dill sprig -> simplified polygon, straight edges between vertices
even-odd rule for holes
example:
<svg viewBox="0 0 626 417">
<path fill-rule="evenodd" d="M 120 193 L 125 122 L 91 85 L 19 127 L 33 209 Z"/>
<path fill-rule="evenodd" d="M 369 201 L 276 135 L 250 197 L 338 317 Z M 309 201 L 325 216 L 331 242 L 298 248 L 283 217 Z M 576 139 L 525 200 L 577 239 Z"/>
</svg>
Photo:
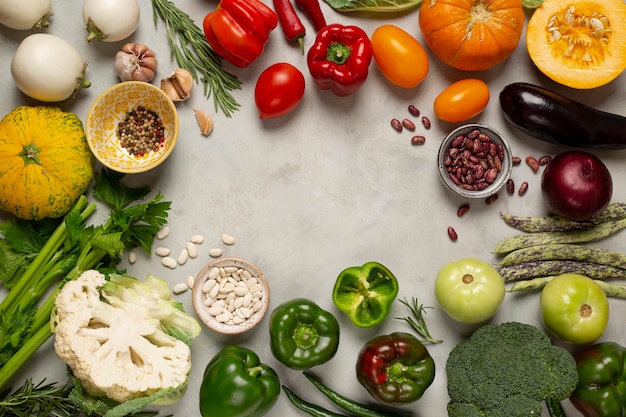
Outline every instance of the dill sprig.
<svg viewBox="0 0 626 417">
<path fill-rule="evenodd" d="M 404 321 L 408 324 L 423 338 L 422 342 L 437 343 L 442 343 L 442 340 L 433 338 L 431 335 L 424 318 L 426 308 L 433 308 L 431 307 L 426 307 L 419 303 L 417 297 L 412 297 L 412 303 L 410 303 L 405 299 L 399 301 L 405 305 L 411 312 L 412 316 L 401 317 L 395 318 Z"/>
<path fill-rule="evenodd" d="M 178 8 L 170 0 L 152 0 L 153 14 L 155 27 L 160 19 L 165 24 L 171 53 L 170 58 L 175 60 L 180 67 L 190 71 L 195 81 L 204 84 L 204 93 L 207 98 L 212 96 L 216 111 L 220 108 L 227 117 L 231 117 L 234 111 L 238 110 L 240 105 L 230 92 L 241 89 L 241 81 L 234 75 L 223 69 L 221 58 L 210 47 L 203 33 L 190 16 Z"/>
</svg>

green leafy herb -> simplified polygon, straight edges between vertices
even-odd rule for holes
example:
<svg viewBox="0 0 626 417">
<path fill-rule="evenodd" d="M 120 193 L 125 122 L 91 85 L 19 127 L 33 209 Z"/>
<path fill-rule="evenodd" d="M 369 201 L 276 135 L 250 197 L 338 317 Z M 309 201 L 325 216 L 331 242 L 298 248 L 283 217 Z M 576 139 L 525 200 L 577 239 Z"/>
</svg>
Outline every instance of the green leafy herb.
<svg viewBox="0 0 626 417">
<path fill-rule="evenodd" d="M 324 0 L 327 4 L 337 11 L 344 12 L 351 12 L 360 11 L 382 13 L 391 13 L 404 11 L 419 7 L 423 0 Z"/>
<path fill-rule="evenodd" d="M 45 379 L 37 384 L 33 383 L 31 379 L 25 381 L 23 385 L 11 393 L 7 390 L 0 394 L 0 417 L 60 417 L 103 416 L 109 417 L 118 416 L 150 417 L 157 416 L 159 412 L 135 412 L 139 407 L 128 408 L 134 404 L 124 405 L 125 410 L 119 409 L 122 405 L 112 402 L 95 399 L 86 395 L 80 386 L 72 377 L 63 385 L 55 383 L 46 383 Z M 139 404 L 143 407 L 148 404 Z"/>
<path fill-rule="evenodd" d="M 172 57 L 180 67 L 189 70 L 196 82 L 202 82 L 204 86 L 204 93 L 207 98 L 213 95 L 215 109 L 221 108 L 227 117 L 231 116 L 240 106 L 230 92 L 241 88 L 241 82 L 236 76 L 224 70 L 221 64 L 221 59 L 210 47 L 202 31 L 194 22 L 189 15 L 177 8 L 175 4 L 168 0 L 152 0 L 153 14 L 155 26 L 161 19 L 165 25 Z"/>
<path fill-rule="evenodd" d="M 86 221 L 96 208 L 96 203 L 89 203 L 86 195 L 80 197 L 51 233 L 33 233 L 34 230 L 46 230 L 41 224 L 10 220 L 0 226 L 3 236 L 0 252 L 4 252 L 1 258 L 17 264 L 6 263 L 6 268 L 20 272 L 11 278 L 10 291 L 0 304 L 0 389 L 51 335 L 49 322 L 55 298 L 63 283 L 76 278 L 87 269 L 115 270 L 125 250 L 142 246 L 149 254 L 156 234 L 166 222 L 171 202 L 160 201 L 164 198 L 159 192 L 150 202 L 130 205 L 135 200 L 146 196 L 149 192 L 147 187 L 130 188 L 121 183 L 122 175 L 103 169 L 101 173 L 96 175 L 94 194 L 110 206 L 111 210 L 105 223 L 98 225 L 87 225 Z M 27 246 L 41 249 L 36 253 L 22 253 Z"/>
<path fill-rule="evenodd" d="M 413 296 L 411 304 L 405 299 L 399 301 L 407 307 L 411 311 L 412 316 L 399 317 L 395 319 L 404 321 L 410 325 L 417 334 L 423 338 L 422 342 L 437 343 L 442 343 L 442 340 L 433 338 L 431 335 L 424 318 L 426 308 L 433 308 L 431 307 L 426 307 L 419 303 L 417 298 Z"/>
</svg>

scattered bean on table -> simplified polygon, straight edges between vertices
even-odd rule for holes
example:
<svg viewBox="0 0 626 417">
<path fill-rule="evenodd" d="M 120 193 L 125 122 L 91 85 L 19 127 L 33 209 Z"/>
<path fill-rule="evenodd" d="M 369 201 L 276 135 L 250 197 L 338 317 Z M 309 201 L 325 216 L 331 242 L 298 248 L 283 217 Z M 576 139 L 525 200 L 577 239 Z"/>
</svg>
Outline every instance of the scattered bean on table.
<svg viewBox="0 0 626 417">
<path fill-rule="evenodd" d="M 217 258 L 221 256 L 223 252 L 221 248 L 211 248 L 209 251 L 209 255 L 214 258 Z"/>
<path fill-rule="evenodd" d="M 527 156 L 525 160 L 526 164 L 530 167 L 533 172 L 536 173 L 538 170 L 540 165 L 538 160 L 534 157 L 530 156 Z"/>
<path fill-rule="evenodd" d="M 170 230 L 169 226 L 165 226 L 159 230 L 156 235 L 157 239 L 162 240 L 169 236 Z"/>
<path fill-rule="evenodd" d="M 233 245 L 235 244 L 235 240 L 234 237 L 228 234 L 224 233 L 221 237 L 222 242 L 227 245 Z"/>
</svg>

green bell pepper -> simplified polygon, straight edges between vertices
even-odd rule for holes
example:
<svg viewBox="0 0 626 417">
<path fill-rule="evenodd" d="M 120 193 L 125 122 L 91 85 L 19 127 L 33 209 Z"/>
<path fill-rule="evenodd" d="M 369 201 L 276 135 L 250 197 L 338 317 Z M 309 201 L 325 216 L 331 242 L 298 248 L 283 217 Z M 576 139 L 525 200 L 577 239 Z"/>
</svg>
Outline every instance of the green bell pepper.
<svg viewBox="0 0 626 417">
<path fill-rule="evenodd" d="M 575 356 L 579 378 L 578 386 L 569 398 L 572 403 L 585 417 L 625 417 L 626 399 L 626 348 L 614 342 L 602 342 L 594 345 L 581 352 Z"/>
<path fill-rule="evenodd" d="M 304 298 L 298 298 L 285 302 L 274 309 L 270 317 L 269 327 L 271 351 L 280 362 L 293 369 L 304 370 L 329 361 L 336 353 L 338 348 L 340 332 L 338 322 L 332 313 L 324 310 L 312 301 Z"/>
<path fill-rule="evenodd" d="M 414 336 L 408 333 L 400 332 L 395 332 L 388 335 L 375 336 L 366 342 L 359 354 L 356 366 L 357 379 L 361 385 L 367 389 L 371 396 L 380 402 L 388 405 L 409 403 L 419 400 L 434 380 L 435 374 L 435 362 L 424 345 Z"/>
<path fill-rule="evenodd" d="M 207 365 L 204 374 L 199 393 L 200 403 L 200 412 L 203 417 L 261 417 L 267 414 L 277 400 L 280 393 L 281 385 L 277 373 L 270 367 L 262 363 L 256 353 L 249 349 L 237 346 L 227 346 L 218 352 Z"/>
<path fill-rule="evenodd" d="M 347 315 L 356 326 L 364 328 L 369 328 L 381 323 L 388 315 L 399 290 L 398 281 L 388 268 L 377 262 L 371 261 L 359 267 L 355 266 L 347 268 L 340 273 L 335 283 L 333 291 L 333 302 L 338 309 Z"/>
</svg>

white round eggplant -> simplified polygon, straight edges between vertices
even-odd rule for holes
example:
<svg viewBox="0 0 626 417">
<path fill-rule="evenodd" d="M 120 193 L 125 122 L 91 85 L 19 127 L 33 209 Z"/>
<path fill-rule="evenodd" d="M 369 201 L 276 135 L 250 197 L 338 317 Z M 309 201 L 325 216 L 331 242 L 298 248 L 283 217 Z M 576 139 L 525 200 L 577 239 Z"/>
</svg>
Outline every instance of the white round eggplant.
<svg viewBox="0 0 626 417">
<path fill-rule="evenodd" d="M 2 0 L 0 3 L 0 24 L 15 30 L 31 30 L 35 28 L 44 28 L 49 26 L 48 18 L 52 13 L 52 0 Z"/>
<path fill-rule="evenodd" d="M 87 40 L 89 42 L 93 40 L 108 42 L 116 42 L 127 38 L 135 32 L 140 22 L 140 9 L 137 0 L 85 0 L 83 4 L 82 15 L 88 33 Z"/>
<path fill-rule="evenodd" d="M 85 79 L 86 63 L 80 54 L 70 43 L 55 35 L 43 33 L 37 33 L 28 36 L 22 41 L 16 50 L 11 62 L 11 75 L 17 87 L 25 94 L 34 99 L 45 102 L 58 102 L 72 97 L 79 89 L 89 87 L 90 83 Z"/>
</svg>

